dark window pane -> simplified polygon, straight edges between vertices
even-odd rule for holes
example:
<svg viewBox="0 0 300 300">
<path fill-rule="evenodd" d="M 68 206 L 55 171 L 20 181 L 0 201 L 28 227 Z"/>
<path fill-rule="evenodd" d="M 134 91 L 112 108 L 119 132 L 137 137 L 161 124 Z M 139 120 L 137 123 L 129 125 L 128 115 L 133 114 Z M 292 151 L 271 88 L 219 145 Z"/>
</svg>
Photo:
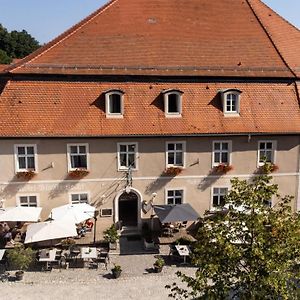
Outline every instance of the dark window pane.
<svg viewBox="0 0 300 300">
<path fill-rule="evenodd" d="M 224 163 L 227 163 L 228 161 L 228 153 L 222 153 L 222 161 L 220 162 Z"/>
<path fill-rule="evenodd" d="M 182 153 L 180 152 L 178 153 L 176 153 L 176 164 L 179 165 L 183 165 L 182 157 Z"/>
<path fill-rule="evenodd" d="M 171 113 L 180 113 L 179 104 L 179 98 L 178 100 L 179 96 L 176 94 L 169 94 L 168 97 L 168 112 Z"/>
<path fill-rule="evenodd" d="M 30 147 L 32 146 L 28 147 L 27 148 L 27 154 L 32 155 L 34 154 L 34 147 Z"/>
<path fill-rule="evenodd" d="M 115 113 L 120 114 L 121 112 L 121 96 L 118 94 L 114 94 L 110 95 L 110 113 Z"/>
<path fill-rule="evenodd" d="M 176 150 L 177 150 L 181 151 L 183 148 L 181 143 L 177 143 L 179 144 L 176 144 Z"/>
<path fill-rule="evenodd" d="M 259 147 L 260 145 L 260 150 L 266 149 L 265 148 L 265 143 L 260 143 Z"/>
<path fill-rule="evenodd" d="M 175 204 L 181 204 L 182 203 L 182 199 L 180 198 L 176 198 L 175 200 Z"/>
<path fill-rule="evenodd" d="M 135 155 L 133 154 L 128 154 L 128 163 L 129 165 L 127 166 L 132 166 L 130 167 L 135 168 Z"/>
<path fill-rule="evenodd" d="M 70 151 L 73 155 L 73 153 L 76 154 L 77 152 L 77 146 L 72 146 L 70 147 Z"/>
<path fill-rule="evenodd" d="M 18 157 L 19 167 L 21 169 L 26 169 L 26 162 L 25 157 Z"/>
<path fill-rule="evenodd" d="M 220 143 L 215 143 L 214 146 L 215 151 L 216 150 L 220 150 L 221 146 L 220 147 Z"/>
<path fill-rule="evenodd" d="M 168 164 L 174 164 L 175 163 L 174 160 L 174 153 L 168 153 Z"/>
<path fill-rule="evenodd" d="M 128 145 L 128 151 L 133 152 L 135 151 L 135 146 L 133 143 L 132 145 Z"/>
<path fill-rule="evenodd" d="M 86 155 L 82 155 L 78 157 L 78 160 L 79 166 L 77 167 L 82 168 L 87 168 L 87 159 Z"/>
<path fill-rule="evenodd" d="M 173 192 L 174 191 L 170 190 L 168 192 L 168 197 L 171 196 L 173 196 Z"/>
<path fill-rule="evenodd" d="M 222 143 L 222 149 L 224 150 L 228 150 L 228 143 Z"/>
<path fill-rule="evenodd" d="M 214 195 L 213 198 L 213 205 L 214 207 L 219 205 L 218 201 L 219 199 L 217 195 Z"/>
<path fill-rule="evenodd" d="M 79 153 L 84 154 L 86 153 L 86 147 L 84 146 L 79 146 Z"/>
<path fill-rule="evenodd" d="M 176 190 L 175 192 L 175 196 L 180 196 L 181 198 L 182 194 L 182 191 L 180 190 Z"/>
<path fill-rule="evenodd" d="M 220 161 L 220 153 L 215 153 L 214 157 L 214 161 L 215 163 L 219 163 Z"/>
<path fill-rule="evenodd" d="M 122 166 L 126 167 L 127 166 L 126 161 L 126 159 L 127 155 L 125 154 L 120 154 L 120 166 Z"/>
<path fill-rule="evenodd" d="M 272 148 L 272 143 L 270 142 L 268 143 L 266 143 L 266 149 L 267 149 L 271 150 Z"/>
<path fill-rule="evenodd" d="M 34 157 L 27 157 L 28 169 L 35 169 L 35 166 Z"/>
<path fill-rule="evenodd" d="M 175 149 L 175 145 L 171 143 L 172 144 L 168 144 L 168 150 L 174 150 Z"/>
<path fill-rule="evenodd" d="M 18 154 L 23 155 L 25 154 L 25 147 L 18 147 Z"/>
</svg>

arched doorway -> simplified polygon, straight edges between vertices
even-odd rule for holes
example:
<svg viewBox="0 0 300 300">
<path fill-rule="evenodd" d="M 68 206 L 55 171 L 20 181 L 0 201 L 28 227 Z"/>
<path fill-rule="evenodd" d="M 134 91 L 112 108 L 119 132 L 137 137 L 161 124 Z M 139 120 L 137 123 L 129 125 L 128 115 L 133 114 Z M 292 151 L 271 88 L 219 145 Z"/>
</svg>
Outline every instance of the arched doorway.
<svg viewBox="0 0 300 300">
<path fill-rule="evenodd" d="M 119 196 L 118 201 L 118 219 L 120 223 L 122 226 L 129 227 L 137 227 L 138 225 L 138 207 L 139 207 L 138 203 L 139 199 L 138 195 L 134 192 L 133 193 L 132 191 L 128 193 L 124 192 Z"/>
</svg>

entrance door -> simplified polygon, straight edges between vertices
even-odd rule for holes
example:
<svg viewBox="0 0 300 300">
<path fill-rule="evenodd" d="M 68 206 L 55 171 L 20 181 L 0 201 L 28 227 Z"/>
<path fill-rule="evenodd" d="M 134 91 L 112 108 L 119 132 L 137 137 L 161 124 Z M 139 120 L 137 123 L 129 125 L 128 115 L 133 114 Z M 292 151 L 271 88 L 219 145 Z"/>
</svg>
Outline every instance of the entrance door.
<svg viewBox="0 0 300 300">
<path fill-rule="evenodd" d="M 119 221 L 121 222 L 122 226 L 132 227 L 136 227 L 138 224 L 137 219 L 138 211 L 138 196 L 134 193 L 132 192 L 128 193 L 124 192 L 119 198 Z"/>
</svg>

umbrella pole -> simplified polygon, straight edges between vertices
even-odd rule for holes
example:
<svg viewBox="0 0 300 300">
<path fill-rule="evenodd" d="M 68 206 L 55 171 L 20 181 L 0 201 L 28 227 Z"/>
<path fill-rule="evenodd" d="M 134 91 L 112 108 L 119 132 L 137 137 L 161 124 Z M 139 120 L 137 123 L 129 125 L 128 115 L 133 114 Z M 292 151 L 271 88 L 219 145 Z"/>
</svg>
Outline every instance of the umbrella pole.
<svg viewBox="0 0 300 300">
<path fill-rule="evenodd" d="M 96 244 L 96 227 L 97 221 L 96 212 L 95 210 L 94 217 L 94 234 L 93 243 L 95 247 Z"/>
</svg>

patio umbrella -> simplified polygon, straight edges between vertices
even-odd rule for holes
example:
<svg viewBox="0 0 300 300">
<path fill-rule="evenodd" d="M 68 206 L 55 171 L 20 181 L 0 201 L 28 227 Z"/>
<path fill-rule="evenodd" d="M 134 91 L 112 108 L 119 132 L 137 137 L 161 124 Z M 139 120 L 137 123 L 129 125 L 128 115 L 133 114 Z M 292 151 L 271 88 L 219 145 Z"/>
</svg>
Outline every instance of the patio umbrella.
<svg viewBox="0 0 300 300">
<path fill-rule="evenodd" d="M 196 220 L 200 217 L 198 213 L 187 203 L 183 204 L 171 205 L 154 205 L 154 210 L 160 221 L 163 223 L 179 222 L 192 221 Z"/>
<path fill-rule="evenodd" d="M 26 207 L 18 206 L 16 207 L 9 207 L 2 211 L 0 211 L 0 222 L 36 222 L 39 220 L 41 211 L 43 209 L 40 207 Z"/>
<path fill-rule="evenodd" d="M 57 239 L 77 236 L 77 232 L 75 224 L 69 221 L 50 221 L 46 222 L 41 222 L 28 225 L 26 234 L 25 243 L 32 243 L 42 241 Z"/>
<path fill-rule="evenodd" d="M 50 218 L 54 220 L 61 220 L 70 221 L 76 224 L 80 223 L 86 220 L 94 217 L 95 209 L 95 207 L 85 203 L 81 203 L 83 204 L 70 204 L 57 207 L 52 209 L 52 210 L 49 217 Z"/>
</svg>

